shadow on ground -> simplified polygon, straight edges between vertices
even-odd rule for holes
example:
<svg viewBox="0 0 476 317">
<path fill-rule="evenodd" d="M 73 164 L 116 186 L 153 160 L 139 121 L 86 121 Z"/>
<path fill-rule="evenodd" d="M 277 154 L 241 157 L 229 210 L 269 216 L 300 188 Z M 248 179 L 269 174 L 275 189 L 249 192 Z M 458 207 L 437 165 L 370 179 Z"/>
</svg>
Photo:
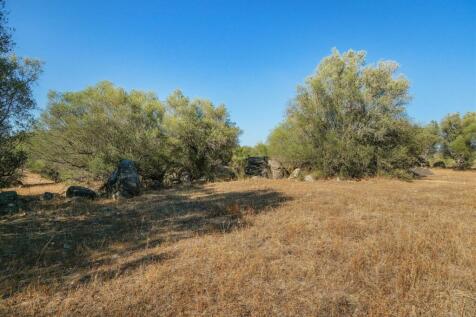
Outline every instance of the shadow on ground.
<svg viewBox="0 0 476 317">
<path fill-rule="evenodd" d="M 4 299 L 32 284 L 55 284 L 66 288 L 68 279 L 72 276 L 77 276 L 76 281 L 81 283 L 89 281 L 94 278 L 110 279 L 147 263 L 165 261 L 175 256 L 174 254 L 150 254 L 142 255 L 143 251 L 164 243 L 169 243 L 199 235 L 217 232 L 227 232 L 241 226 L 247 225 L 243 215 L 250 213 L 258 213 L 281 204 L 290 199 L 278 192 L 263 190 L 218 193 L 208 188 L 201 186 L 187 189 L 178 189 L 148 192 L 137 198 L 123 202 L 75 200 L 58 199 L 48 202 L 31 201 L 30 210 L 22 213 L 0 217 L 0 293 Z M 99 267 L 105 267 L 119 259 L 133 258 L 105 270 L 95 270 Z M 137 252 L 138 257 L 132 256 Z"/>
</svg>

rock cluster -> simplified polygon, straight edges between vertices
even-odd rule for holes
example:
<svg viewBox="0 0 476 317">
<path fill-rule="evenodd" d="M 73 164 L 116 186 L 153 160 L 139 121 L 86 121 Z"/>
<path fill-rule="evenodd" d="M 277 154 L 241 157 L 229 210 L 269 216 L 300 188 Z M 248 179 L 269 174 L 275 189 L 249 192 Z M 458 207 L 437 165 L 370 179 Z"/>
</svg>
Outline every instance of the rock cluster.
<svg viewBox="0 0 476 317">
<path fill-rule="evenodd" d="M 171 187 L 179 185 L 190 186 L 192 183 L 192 176 L 188 171 L 184 171 L 179 169 L 170 169 L 170 170 L 166 172 L 163 179 L 162 184 L 165 187 Z"/>
</svg>

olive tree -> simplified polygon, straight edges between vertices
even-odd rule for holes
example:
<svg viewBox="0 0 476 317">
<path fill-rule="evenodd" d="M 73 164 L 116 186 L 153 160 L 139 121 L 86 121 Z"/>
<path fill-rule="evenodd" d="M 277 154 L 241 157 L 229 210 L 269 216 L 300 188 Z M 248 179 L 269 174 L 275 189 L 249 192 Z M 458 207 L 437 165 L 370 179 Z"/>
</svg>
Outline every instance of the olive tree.
<svg viewBox="0 0 476 317">
<path fill-rule="evenodd" d="M 443 140 L 442 144 L 443 146 L 443 154 L 448 157 L 452 158 L 455 162 L 455 167 L 459 169 L 466 169 L 472 167 L 476 154 L 476 112 L 469 112 L 461 117 L 459 113 L 447 115 L 441 122 L 441 136 Z"/>
<path fill-rule="evenodd" d="M 155 178 L 160 178 L 166 170 L 168 142 L 165 137 L 163 124 L 164 108 L 156 96 L 152 93 L 137 91 L 128 92 L 115 86 L 109 82 L 103 82 L 78 92 L 50 92 L 48 98 L 48 106 L 41 116 L 31 139 L 30 152 L 33 158 L 46 162 L 49 167 L 53 166 L 62 171 L 63 175 L 67 177 L 82 175 L 104 178 L 114 169 L 118 161 L 122 159 L 130 159 L 136 161 L 140 170 L 146 177 Z"/>
<path fill-rule="evenodd" d="M 40 166 L 48 171 L 59 170 L 64 178 L 83 176 L 104 179 L 122 158 L 135 161 L 142 176 L 147 179 L 162 180 L 168 171 L 174 170 L 187 171 L 195 178 L 209 175 L 217 165 L 228 163 L 238 140 L 239 129 L 231 122 L 224 106 L 215 107 L 210 101 L 200 99 L 191 101 L 179 91 L 172 94 L 165 102 L 161 102 L 155 94 L 133 90 L 129 92 L 108 82 L 103 82 L 78 92 L 50 92 L 48 106 L 39 119 L 31 139 L 29 150 L 33 161 L 32 166 Z"/>
<path fill-rule="evenodd" d="M 238 145 L 239 128 L 229 119 L 229 115 L 224 105 L 216 106 L 208 100 L 199 99 L 191 100 L 183 95 L 181 91 L 176 91 L 171 94 L 167 100 L 166 127 L 171 146 L 171 160 L 176 168 L 184 170 L 190 173 L 193 178 L 206 177 L 211 177 L 215 169 L 221 165 L 227 165 L 232 159 L 233 151 Z"/>
<path fill-rule="evenodd" d="M 326 176 L 339 175 L 346 177 L 362 177 L 381 173 L 402 175 L 410 167 L 417 163 L 418 149 L 414 140 L 414 127 L 407 118 L 405 107 L 410 99 L 408 82 L 403 76 L 397 75 L 398 63 L 391 61 L 381 61 L 373 65 L 366 65 L 366 52 L 350 50 L 342 54 L 333 49 L 332 54 L 322 60 L 315 73 L 306 80 L 305 84 L 298 87 L 297 95 L 289 107 L 285 120 L 270 136 L 269 141 L 271 154 L 296 165 L 307 165 L 311 168 L 318 169 Z"/>
</svg>

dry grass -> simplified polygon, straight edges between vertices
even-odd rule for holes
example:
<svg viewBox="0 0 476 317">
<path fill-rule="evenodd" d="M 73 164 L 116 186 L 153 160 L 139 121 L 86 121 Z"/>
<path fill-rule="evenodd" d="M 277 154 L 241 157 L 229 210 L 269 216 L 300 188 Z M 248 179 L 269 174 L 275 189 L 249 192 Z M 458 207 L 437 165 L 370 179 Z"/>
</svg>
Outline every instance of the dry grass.
<svg viewBox="0 0 476 317">
<path fill-rule="evenodd" d="M 437 170 L 433 176 L 410 183 L 386 179 L 374 179 L 358 182 L 321 181 L 313 183 L 261 180 L 211 184 L 189 189 L 151 192 L 125 203 L 70 201 L 59 200 L 37 204 L 31 212 L 0 218 L 1 275 L 0 290 L 4 297 L 0 304 L 0 315 L 127 316 L 131 315 L 282 316 L 476 316 L 476 173 Z"/>
<path fill-rule="evenodd" d="M 26 171 L 23 176 L 22 183 L 23 185 L 16 188 L 8 188 L 0 191 L 6 191 L 15 190 L 19 195 L 28 196 L 34 196 L 43 194 L 45 192 L 49 192 L 61 194 L 66 191 L 66 184 L 62 183 L 55 183 L 40 176 L 40 175 Z"/>
</svg>

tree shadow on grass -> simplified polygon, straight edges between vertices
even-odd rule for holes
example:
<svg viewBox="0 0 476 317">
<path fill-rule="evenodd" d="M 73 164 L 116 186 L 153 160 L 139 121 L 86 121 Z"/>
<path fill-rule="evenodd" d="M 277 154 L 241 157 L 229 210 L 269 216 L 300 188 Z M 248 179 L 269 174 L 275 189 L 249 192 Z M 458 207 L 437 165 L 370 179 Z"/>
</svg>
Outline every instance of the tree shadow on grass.
<svg viewBox="0 0 476 317">
<path fill-rule="evenodd" d="M 122 202 L 55 199 L 49 202 L 34 201 L 30 203 L 31 211 L 0 217 L 0 293 L 4 299 L 32 284 L 54 284 L 62 288 L 96 279 L 106 280 L 125 273 L 152 261 L 161 262 L 173 258 L 175 254 L 166 254 L 146 253 L 151 249 L 164 243 L 170 243 L 199 235 L 217 232 L 226 232 L 247 224 L 244 215 L 250 213 L 259 213 L 279 205 L 290 199 L 278 192 L 267 190 L 259 190 L 218 193 L 202 185 L 187 189 L 176 189 L 146 192 L 142 196 Z"/>
</svg>

